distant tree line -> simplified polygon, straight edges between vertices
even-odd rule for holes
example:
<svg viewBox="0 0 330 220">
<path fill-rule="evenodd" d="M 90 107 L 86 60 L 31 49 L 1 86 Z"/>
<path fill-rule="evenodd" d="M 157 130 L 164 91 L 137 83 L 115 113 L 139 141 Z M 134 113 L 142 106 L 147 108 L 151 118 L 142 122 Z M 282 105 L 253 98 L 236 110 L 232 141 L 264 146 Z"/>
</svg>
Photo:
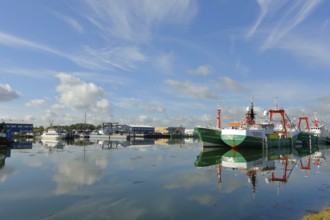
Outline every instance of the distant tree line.
<svg viewBox="0 0 330 220">
<path fill-rule="evenodd" d="M 76 123 L 78 124 L 74 124 L 65 126 L 56 125 L 50 126 L 53 128 L 61 130 L 64 130 L 68 132 L 75 131 L 89 131 L 98 130 L 102 128 L 102 125 L 94 126 L 96 125 L 81 123 Z M 48 129 L 41 126 L 37 127 L 34 127 L 33 130 L 34 133 L 41 133 L 45 130 Z"/>
</svg>

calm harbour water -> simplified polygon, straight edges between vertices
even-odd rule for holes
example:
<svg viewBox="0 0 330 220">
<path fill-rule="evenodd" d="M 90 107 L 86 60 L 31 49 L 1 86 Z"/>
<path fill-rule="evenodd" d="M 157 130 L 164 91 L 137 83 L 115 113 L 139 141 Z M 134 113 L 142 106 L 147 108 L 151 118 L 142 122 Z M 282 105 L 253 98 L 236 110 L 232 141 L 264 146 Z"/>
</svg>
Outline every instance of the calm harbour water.
<svg viewBox="0 0 330 220">
<path fill-rule="evenodd" d="M 11 150 L 1 150 L 0 159 L 0 219 L 160 219 L 300 219 L 306 215 L 322 209 L 330 205 L 330 164 L 328 160 L 330 152 L 326 147 L 310 148 L 306 147 L 247 151 L 242 150 L 234 152 L 228 149 L 212 150 L 203 148 L 200 142 L 192 140 L 179 140 L 175 141 L 159 140 L 157 141 L 144 141 L 132 143 L 87 143 L 80 141 L 73 143 L 28 143 L 17 145 Z"/>
</svg>

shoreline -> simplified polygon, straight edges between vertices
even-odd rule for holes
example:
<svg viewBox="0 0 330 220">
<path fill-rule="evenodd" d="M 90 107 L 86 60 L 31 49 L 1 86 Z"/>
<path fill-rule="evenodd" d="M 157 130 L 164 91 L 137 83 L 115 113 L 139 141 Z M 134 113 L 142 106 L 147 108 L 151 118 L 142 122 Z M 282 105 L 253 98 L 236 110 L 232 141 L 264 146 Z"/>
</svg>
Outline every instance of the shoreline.
<svg viewBox="0 0 330 220">
<path fill-rule="evenodd" d="M 303 220 L 326 220 L 330 219 L 330 207 L 327 207 L 323 209 L 314 213 L 306 215 L 303 218 Z"/>
</svg>

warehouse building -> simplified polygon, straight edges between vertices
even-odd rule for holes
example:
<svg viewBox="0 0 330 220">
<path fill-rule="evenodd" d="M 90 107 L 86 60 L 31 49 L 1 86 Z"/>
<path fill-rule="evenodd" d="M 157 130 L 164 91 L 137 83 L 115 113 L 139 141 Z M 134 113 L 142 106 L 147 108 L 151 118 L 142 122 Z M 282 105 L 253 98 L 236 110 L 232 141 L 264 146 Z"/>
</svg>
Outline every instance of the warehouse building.
<svg viewBox="0 0 330 220">
<path fill-rule="evenodd" d="M 18 123 L 8 122 L 4 122 L 3 121 L 2 126 L 7 133 L 9 132 L 11 135 L 20 134 L 26 135 L 29 134 L 33 134 L 33 124 L 27 123 Z"/>
<path fill-rule="evenodd" d="M 151 126 L 147 125 L 122 125 L 121 127 L 123 132 L 124 130 L 126 133 L 135 134 L 154 134 L 155 130 L 155 128 Z"/>
</svg>

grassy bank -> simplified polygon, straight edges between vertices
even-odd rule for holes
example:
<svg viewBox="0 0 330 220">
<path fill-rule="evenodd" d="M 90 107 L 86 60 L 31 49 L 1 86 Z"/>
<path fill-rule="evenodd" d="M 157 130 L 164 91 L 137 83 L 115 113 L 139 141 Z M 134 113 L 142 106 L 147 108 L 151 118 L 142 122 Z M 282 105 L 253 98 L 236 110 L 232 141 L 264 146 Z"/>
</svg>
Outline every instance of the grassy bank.
<svg viewBox="0 0 330 220">
<path fill-rule="evenodd" d="M 303 217 L 303 220 L 330 220 L 330 207 L 324 209 L 319 212 L 307 215 Z"/>
</svg>

